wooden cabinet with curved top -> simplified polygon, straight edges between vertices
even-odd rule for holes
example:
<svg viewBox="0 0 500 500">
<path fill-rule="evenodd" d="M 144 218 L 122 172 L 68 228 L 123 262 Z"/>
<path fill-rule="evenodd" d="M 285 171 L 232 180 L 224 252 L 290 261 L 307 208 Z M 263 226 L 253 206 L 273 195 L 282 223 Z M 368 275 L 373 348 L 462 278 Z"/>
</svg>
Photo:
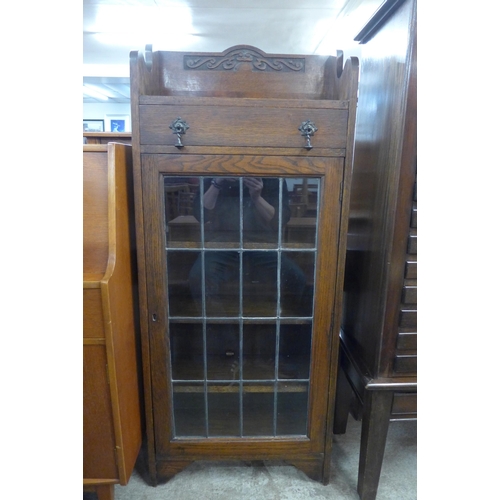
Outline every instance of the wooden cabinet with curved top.
<svg viewBox="0 0 500 500">
<path fill-rule="evenodd" d="M 132 181 L 132 161 L 131 145 L 107 144 L 83 146 L 83 481 L 84 489 L 97 491 L 99 500 L 113 499 L 114 484 L 127 484 L 136 461 L 142 440 L 139 388 L 138 350 L 137 274 L 134 251 L 135 243 Z"/>
<path fill-rule="evenodd" d="M 266 54 L 254 47 L 238 46 L 221 53 L 144 52 L 131 54 L 132 122 L 141 319 L 149 470 L 152 484 L 167 479 L 195 460 L 286 460 L 319 481 L 328 482 L 332 450 L 332 429 L 347 221 L 357 84 L 357 62 L 339 57 Z M 180 209 L 181 192 L 191 207 Z"/>
</svg>

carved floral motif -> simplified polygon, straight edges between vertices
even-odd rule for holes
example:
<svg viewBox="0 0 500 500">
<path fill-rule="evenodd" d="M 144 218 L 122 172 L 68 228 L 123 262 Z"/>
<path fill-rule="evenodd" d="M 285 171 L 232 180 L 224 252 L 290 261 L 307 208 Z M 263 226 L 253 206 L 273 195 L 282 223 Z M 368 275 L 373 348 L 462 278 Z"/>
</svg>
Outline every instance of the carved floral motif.
<svg viewBox="0 0 500 500">
<path fill-rule="evenodd" d="M 262 71 L 305 72 L 305 59 L 290 57 L 285 58 L 275 57 L 268 57 L 256 51 L 249 49 L 239 49 L 220 56 L 207 56 L 203 57 L 194 55 L 184 56 L 184 69 L 211 70 L 235 70 L 243 63 L 247 63 L 252 64 L 254 70 Z"/>
</svg>

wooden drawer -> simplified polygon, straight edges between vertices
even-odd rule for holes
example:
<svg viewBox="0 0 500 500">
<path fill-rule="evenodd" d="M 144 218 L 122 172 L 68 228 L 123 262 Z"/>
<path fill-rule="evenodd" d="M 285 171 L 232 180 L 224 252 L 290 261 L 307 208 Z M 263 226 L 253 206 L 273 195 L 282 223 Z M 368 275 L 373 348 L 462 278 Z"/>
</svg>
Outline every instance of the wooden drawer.
<svg viewBox="0 0 500 500">
<path fill-rule="evenodd" d="M 402 295 L 402 303 L 405 304 L 417 304 L 417 286 L 412 285 L 408 284 L 405 284 L 403 288 Z"/>
<path fill-rule="evenodd" d="M 405 267 L 405 279 L 416 279 L 417 277 L 417 261 L 415 260 L 407 259 Z"/>
<path fill-rule="evenodd" d="M 398 335 L 396 348 L 399 350 L 417 350 L 417 332 L 399 332 Z"/>
<path fill-rule="evenodd" d="M 83 290 L 83 338 L 98 338 L 103 339 L 105 338 L 104 325 L 104 319 L 102 307 L 102 299 L 101 290 L 98 288 L 88 288 Z"/>
<path fill-rule="evenodd" d="M 410 223 L 410 227 L 413 228 L 417 228 L 417 211 L 416 202 L 412 208 Z"/>
<path fill-rule="evenodd" d="M 405 417 L 416 416 L 417 410 L 417 393 L 402 393 L 396 392 L 394 395 L 391 416 L 404 418 Z"/>
<path fill-rule="evenodd" d="M 190 127 L 182 137 L 182 142 L 186 148 L 190 146 L 258 147 L 295 148 L 303 149 L 306 144 L 306 138 L 302 136 L 298 129 L 303 121 L 311 120 L 318 129 L 311 138 L 311 143 L 314 148 L 346 148 L 348 111 L 346 101 L 303 100 L 299 102 L 282 99 L 269 99 L 191 98 L 142 96 L 140 100 L 139 115 L 140 139 L 142 145 L 155 145 L 174 146 L 177 142 L 177 137 L 169 127 L 180 116 Z"/>
<path fill-rule="evenodd" d="M 400 312 L 399 322 L 399 326 L 403 328 L 412 328 L 416 332 L 417 324 L 417 310 L 413 309 L 402 309 Z"/>
<path fill-rule="evenodd" d="M 407 253 L 413 255 L 417 254 L 417 235 L 416 230 L 412 228 L 409 235 L 408 240 L 407 249 Z"/>
<path fill-rule="evenodd" d="M 417 374 L 417 354 L 397 354 L 394 360 L 394 374 Z"/>
</svg>

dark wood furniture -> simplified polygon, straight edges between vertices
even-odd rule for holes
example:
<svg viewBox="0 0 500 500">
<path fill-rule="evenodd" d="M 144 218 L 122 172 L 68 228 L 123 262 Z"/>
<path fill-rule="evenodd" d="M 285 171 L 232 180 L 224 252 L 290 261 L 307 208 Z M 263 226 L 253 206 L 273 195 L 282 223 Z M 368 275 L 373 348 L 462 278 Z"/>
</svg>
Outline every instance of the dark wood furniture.
<svg viewBox="0 0 500 500">
<path fill-rule="evenodd" d="M 97 491 L 99 500 L 113 499 L 114 484 L 127 484 L 136 461 L 142 440 L 139 393 L 138 351 L 136 344 L 138 339 L 137 276 L 134 251 L 134 220 L 131 146 L 116 144 L 83 146 L 83 454 L 83 489 Z"/>
<path fill-rule="evenodd" d="M 131 53 L 132 127 L 142 343 L 149 473 L 152 485 L 169 478 L 196 459 L 284 460 L 300 468 L 316 480 L 328 482 L 332 448 L 333 405 L 335 394 L 347 221 L 358 71 L 355 58 L 343 64 L 343 57 L 268 55 L 253 47 L 238 46 L 221 53 L 152 52 L 149 46 L 144 53 Z M 228 201 L 231 191 L 242 203 L 226 213 L 242 217 L 232 233 L 199 203 L 205 190 Z M 195 189 L 191 215 L 172 215 L 165 207 L 169 196 L 165 187 L 186 182 Z M 293 212 L 311 218 L 300 231 L 277 230 L 286 220 L 285 187 L 304 196 L 304 209 Z M 276 190 L 270 223 L 251 213 L 265 197 L 246 195 L 247 177 L 262 182 L 267 193 Z M 231 259 L 237 272 L 210 294 L 214 258 Z M 251 221 L 260 220 L 268 231 L 249 236 L 245 228 L 248 213 Z M 258 267 L 246 267 L 245 262 L 265 256 L 269 272 L 263 274 Z M 300 287 L 292 289 L 287 280 L 293 275 Z M 293 186 L 310 186 L 306 194 Z M 204 182 L 214 178 L 219 188 Z M 225 278 L 228 261 L 220 274 Z"/>
<path fill-rule="evenodd" d="M 362 429 L 358 484 L 358 491 L 362 500 L 375 499 L 377 491 L 389 421 L 417 418 L 417 274 L 416 114 L 417 54 L 416 1 L 407 0 L 402 2 L 385 2 L 386 6 L 392 5 L 392 10 L 384 9 L 377 13 L 361 31 L 360 83 L 350 208 L 349 231 L 345 283 L 344 313 L 342 324 L 339 383 L 334 433 L 345 433 L 352 389 L 361 405 Z"/>
<path fill-rule="evenodd" d="M 89 145 L 92 144 L 106 144 L 110 142 L 113 142 L 129 144 L 131 143 L 131 132 L 83 132 L 84 143 Z"/>
</svg>

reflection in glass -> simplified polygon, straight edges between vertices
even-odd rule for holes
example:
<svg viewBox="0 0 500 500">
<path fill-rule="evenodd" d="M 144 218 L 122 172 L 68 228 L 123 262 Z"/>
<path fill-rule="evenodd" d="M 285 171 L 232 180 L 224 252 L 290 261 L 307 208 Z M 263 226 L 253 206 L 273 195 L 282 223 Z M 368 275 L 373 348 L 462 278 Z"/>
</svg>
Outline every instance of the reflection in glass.
<svg viewBox="0 0 500 500">
<path fill-rule="evenodd" d="M 312 335 L 312 327 L 311 323 L 306 323 L 302 324 L 294 324 L 282 325 L 279 342 L 279 375 L 280 379 L 303 379 L 307 380 L 309 376 Z"/>
<path fill-rule="evenodd" d="M 198 316 L 201 314 L 196 310 L 195 305 L 189 284 L 189 277 L 197 258 L 201 254 L 198 252 L 174 250 L 167 253 L 168 298 L 169 312 L 169 316 Z"/>
<path fill-rule="evenodd" d="M 278 251 L 244 251 L 242 254 L 242 270 L 243 316 L 276 316 L 277 294 L 277 288 L 278 278 L 277 274 L 278 264 Z"/>
<path fill-rule="evenodd" d="M 276 323 L 268 324 L 250 324 L 244 326 L 243 347 L 243 380 L 272 380 L 275 375 L 276 341 Z"/>
<path fill-rule="evenodd" d="M 295 383 L 279 383 L 277 393 L 277 435 L 307 435 L 307 415 L 308 385 Z"/>
<path fill-rule="evenodd" d="M 179 242 L 182 242 L 181 246 L 195 242 L 201 242 L 200 227 L 196 220 L 192 217 L 193 211 L 193 202 L 195 195 L 199 189 L 199 178 L 172 177 L 164 177 L 164 218 L 165 216 L 167 242 L 168 246 L 179 246 Z"/>
<path fill-rule="evenodd" d="M 238 324 L 232 323 L 207 323 L 206 332 L 207 380 L 221 380 L 234 381 L 239 380 L 240 376 L 239 369 L 239 329 Z"/>
<path fill-rule="evenodd" d="M 220 385 L 208 385 L 208 435 L 211 437 L 240 436 L 240 419 L 239 394 L 236 392 L 225 392 L 224 386 Z"/>
<path fill-rule="evenodd" d="M 210 242 L 225 242 L 266 243 L 276 247 L 278 243 L 280 220 L 283 227 L 291 217 L 288 205 L 288 191 L 285 184 L 276 178 L 244 177 L 216 177 L 203 179 L 203 196 L 200 201 L 200 190 L 194 200 L 193 214 L 198 221 L 202 219 L 201 211 L 203 207 L 203 216 L 205 227 L 205 241 Z M 280 205 L 282 209 L 280 215 Z"/>
<path fill-rule="evenodd" d="M 205 306 L 205 316 L 225 317 L 239 315 L 239 290 L 240 256 L 237 251 L 227 251 L 207 250 L 198 256 L 189 273 L 189 285 L 192 296 L 201 314 Z"/>
<path fill-rule="evenodd" d="M 203 368 L 204 364 L 203 325 L 200 323 L 172 323 L 170 326 L 170 349 L 171 355 L 172 377 L 175 380 L 203 380 L 204 376 Z"/>
<path fill-rule="evenodd" d="M 280 296 L 282 316 L 312 316 L 314 286 L 315 264 L 315 254 L 311 252 L 285 251 L 281 255 L 281 275 L 280 283 L 281 285 Z"/>
<path fill-rule="evenodd" d="M 203 385 L 199 384 L 174 384 L 173 393 L 173 409 L 175 428 L 175 435 L 189 437 L 202 436 L 206 436 L 205 399 Z"/>
<path fill-rule="evenodd" d="M 307 427 L 311 345 L 313 333 L 312 321 L 316 257 L 317 218 L 320 182 L 315 178 L 243 177 L 201 177 L 190 179 L 165 176 L 165 219 L 170 353 L 172 379 L 175 437 L 195 437 L 307 435 Z"/>
<path fill-rule="evenodd" d="M 248 384 L 244 386 L 243 399 L 243 436 L 274 436 L 274 386 L 267 384 Z"/>
</svg>

